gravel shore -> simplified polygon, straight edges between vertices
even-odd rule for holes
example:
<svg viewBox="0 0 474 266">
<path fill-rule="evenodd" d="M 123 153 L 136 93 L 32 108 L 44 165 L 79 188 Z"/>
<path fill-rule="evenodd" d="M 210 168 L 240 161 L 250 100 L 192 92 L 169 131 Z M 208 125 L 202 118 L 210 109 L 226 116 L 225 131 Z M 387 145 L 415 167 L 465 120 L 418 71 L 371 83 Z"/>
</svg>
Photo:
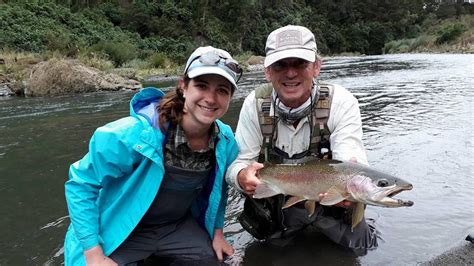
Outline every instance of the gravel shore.
<svg viewBox="0 0 474 266">
<path fill-rule="evenodd" d="M 469 242 L 465 242 L 467 243 L 463 245 L 452 249 L 428 262 L 420 264 L 424 266 L 443 265 L 474 265 L 474 244 Z"/>
</svg>

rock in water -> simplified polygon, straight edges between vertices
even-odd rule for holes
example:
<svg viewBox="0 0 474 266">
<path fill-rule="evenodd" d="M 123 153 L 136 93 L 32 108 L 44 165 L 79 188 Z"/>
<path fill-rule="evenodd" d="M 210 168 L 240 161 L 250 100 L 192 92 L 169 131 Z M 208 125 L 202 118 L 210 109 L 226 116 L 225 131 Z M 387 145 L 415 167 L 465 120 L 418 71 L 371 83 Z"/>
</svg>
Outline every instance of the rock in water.
<svg viewBox="0 0 474 266">
<path fill-rule="evenodd" d="M 104 72 L 94 68 L 86 66 L 77 60 L 63 59 L 53 59 L 51 60 L 39 63 L 32 68 L 25 91 L 28 96 L 55 95 L 70 93 L 92 92 L 99 91 L 114 91 L 124 89 L 134 90 L 142 87 L 138 81 L 124 78 L 118 75 Z"/>
<path fill-rule="evenodd" d="M 470 234 L 464 239 L 471 242 L 472 243 L 474 243 L 474 234 Z"/>
</svg>

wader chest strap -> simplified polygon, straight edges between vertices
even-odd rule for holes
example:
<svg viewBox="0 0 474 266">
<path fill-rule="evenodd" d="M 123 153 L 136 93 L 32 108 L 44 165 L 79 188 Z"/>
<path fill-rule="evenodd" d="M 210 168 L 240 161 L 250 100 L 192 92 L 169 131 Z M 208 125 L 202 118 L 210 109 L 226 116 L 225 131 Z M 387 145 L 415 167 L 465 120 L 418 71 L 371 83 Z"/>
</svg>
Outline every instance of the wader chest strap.
<svg viewBox="0 0 474 266">
<path fill-rule="evenodd" d="M 268 161 L 269 157 L 269 151 L 272 145 L 272 140 L 274 125 L 274 117 L 270 115 L 271 104 L 271 95 L 273 88 L 271 84 L 263 84 L 255 89 L 256 105 L 259 122 L 263 138 L 263 145 L 262 150 L 264 153 L 265 161 Z"/>
<path fill-rule="evenodd" d="M 320 83 L 319 88 L 319 95 L 312 116 L 313 128 L 313 132 L 310 145 L 310 150 L 322 157 L 325 155 L 320 153 L 324 149 L 328 150 L 322 153 L 330 153 L 330 147 L 329 140 L 330 132 L 327 123 L 329 118 L 332 99 L 334 88 L 332 84 Z M 272 133 L 274 130 L 276 118 L 270 114 L 272 102 L 271 96 L 273 88 L 271 84 L 263 84 L 255 89 L 256 105 L 259 122 L 263 138 L 262 153 L 263 151 L 265 161 L 268 161 L 270 149 L 272 148 L 272 142 L 278 137 Z"/>
<path fill-rule="evenodd" d="M 329 140 L 331 132 L 329 130 L 327 123 L 329 119 L 332 100 L 334 88 L 333 85 L 322 83 L 319 87 L 319 96 L 313 114 L 313 131 L 310 148 L 312 151 L 316 150 L 319 157 L 326 157 L 331 158 L 331 153 L 330 144 Z"/>
</svg>

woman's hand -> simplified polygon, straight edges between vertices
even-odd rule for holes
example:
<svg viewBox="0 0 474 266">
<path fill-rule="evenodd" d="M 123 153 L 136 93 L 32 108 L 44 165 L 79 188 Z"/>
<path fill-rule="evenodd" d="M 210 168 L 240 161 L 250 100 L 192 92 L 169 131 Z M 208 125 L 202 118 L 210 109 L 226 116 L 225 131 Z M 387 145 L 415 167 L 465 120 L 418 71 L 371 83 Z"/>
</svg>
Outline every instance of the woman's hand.
<svg viewBox="0 0 474 266">
<path fill-rule="evenodd" d="M 215 229 L 214 236 L 212 243 L 213 248 L 219 261 L 222 262 L 224 258 L 224 254 L 228 256 L 229 256 L 233 255 L 234 251 L 233 247 L 224 239 L 224 237 L 222 229 Z"/>
<path fill-rule="evenodd" d="M 100 245 L 98 245 L 94 247 L 83 252 L 86 259 L 86 265 L 90 266 L 95 265 L 115 266 L 119 265 L 118 264 L 108 257 L 104 255 L 103 251 Z"/>
</svg>

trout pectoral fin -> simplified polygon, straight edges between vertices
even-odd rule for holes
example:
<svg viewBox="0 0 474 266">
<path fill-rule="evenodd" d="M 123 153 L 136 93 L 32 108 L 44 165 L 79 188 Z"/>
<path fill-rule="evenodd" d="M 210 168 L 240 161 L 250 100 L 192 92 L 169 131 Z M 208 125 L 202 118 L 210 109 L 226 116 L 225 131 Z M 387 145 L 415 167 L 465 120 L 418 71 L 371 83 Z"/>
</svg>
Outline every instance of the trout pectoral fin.
<svg viewBox="0 0 474 266">
<path fill-rule="evenodd" d="M 331 187 L 327 192 L 326 196 L 319 202 L 321 203 L 319 204 L 328 206 L 336 204 L 346 199 L 335 187 Z"/>
<path fill-rule="evenodd" d="M 281 192 L 274 188 L 274 187 L 267 183 L 262 182 L 262 183 L 257 186 L 255 192 L 253 196 L 253 198 L 257 198 L 257 199 L 270 197 L 281 193 Z"/>
<path fill-rule="evenodd" d="M 353 229 L 361 222 L 364 217 L 365 208 L 365 204 L 360 202 L 357 202 L 352 214 L 352 229 Z"/>
<path fill-rule="evenodd" d="M 308 213 L 308 217 L 310 217 L 314 214 L 316 206 L 316 202 L 313 200 L 307 200 L 305 203 L 305 207 L 309 214 Z"/>
<path fill-rule="evenodd" d="M 290 197 L 283 206 L 282 209 L 285 209 L 292 206 L 297 203 L 302 201 L 306 199 L 305 198 L 296 196 L 292 196 L 294 197 Z"/>
</svg>

